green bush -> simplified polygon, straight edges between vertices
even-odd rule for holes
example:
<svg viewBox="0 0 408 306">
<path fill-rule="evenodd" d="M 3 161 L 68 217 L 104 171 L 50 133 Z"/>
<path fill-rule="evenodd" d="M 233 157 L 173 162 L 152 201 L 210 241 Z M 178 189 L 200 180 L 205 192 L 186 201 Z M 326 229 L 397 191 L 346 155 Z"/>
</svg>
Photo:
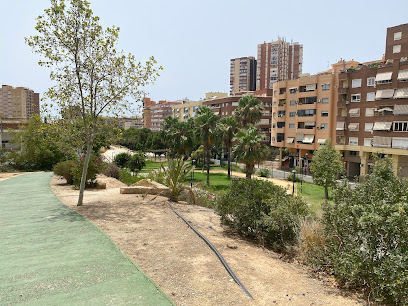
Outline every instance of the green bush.
<svg viewBox="0 0 408 306">
<path fill-rule="evenodd" d="M 128 153 L 125 152 L 117 154 L 114 158 L 114 162 L 117 166 L 122 168 L 127 167 L 128 162 L 131 160 L 131 155 Z"/>
<path fill-rule="evenodd" d="M 270 173 L 270 170 L 266 168 L 260 168 L 257 172 L 257 174 L 261 177 L 269 177 Z"/>
<path fill-rule="evenodd" d="M 95 184 L 94 183 L 96 179 L 96 175 L 104 170 L 104 164 L 100 157 L 99 156 L 91 155 L 87 171 L 86 180 L 86 184 L 89 185 Z M 79 159 L 79 161 L 73 163 L 72 171 L 73 177 L 73 182 L 75 186 L 79 186 L 81 181 L 83 167 L 85 159 L 85 155 Z"/>
<path fill-rule="evenodd" d="M 142 152 L 137 152 L 133 154 L 127 164 L 127 166 L 130 170 L 134 172 L 138 172 L 146 165 L 145 161 L 146 159 L 146 155 Z"/>
<path fill-rule="evenodd" d="M 362 287 L 368 289 L 370 296 L 385 303 L 404 305 L 408 305 L 408 213 L 408 182 L 400 180 L 392 174 L 392 162 L 388 159 L 375 162 L 373 174 L 367 177 L 366 181 L 353 189 L 347 184 L 340 185 L 334 192 L 334 205 L 325 204 L 322 221 L 326 238 L 325 267 L 330 267 L 330 272 L 344 285 L 350 287 Z"/>
<path fill-rule="evenodd" d="M 292 183 L 294 179 L 296 183 L 297 182 L 301 182 L 301 179 L 298 174 L 297 176 L 296 174 L 295 178 L 293 173 L 291 173 L 287 178 L 288 181 L 292 181 Z"/>
<path fill-rule="evenodd" d="M 114 163 L 109 163 L 106 168 L 105 167 L 104 173 L 106 176 L 111 177 L 118 179 L 120 179 L 121 174 L 120 170 L 116 164 Z"/>
<path fill-rule="evenodd" d="M 274 249 L 280 250 L 284 250 L 286 246 L 295 244 L 299 226 L 300 219 L 308 214 L 308 209 L 306 204 L 301 198 L 289 196 L 286 192 L 286 190 L 268 181 L 261 180 L 233 179 L 228 190 L 225 194 L 218 197 L 216 201 L 217 210 L 221 217 L 221 221 L 237 231 L 243 235 L 258 239 Z"/>
<path fill-rule="evenodd" d="M 54 174 L 62 176 L 65 178 L 68 184 L 73 184 L 73 179 L 72 168 L 76 161 L 70 160 L 62 162 L 56 164 L 53 169 Z"/>
<path fill-rule="evenodd" d="M 120 170 L 120 180 L 124 183 L 128 185 L 132 185 L 132 184 L 136 183 L 142 179 L 144 178 L 137 175 L 132 175 L 132 174 L 129 169 L 123 168 L 121 169 Z"/>
</svg>

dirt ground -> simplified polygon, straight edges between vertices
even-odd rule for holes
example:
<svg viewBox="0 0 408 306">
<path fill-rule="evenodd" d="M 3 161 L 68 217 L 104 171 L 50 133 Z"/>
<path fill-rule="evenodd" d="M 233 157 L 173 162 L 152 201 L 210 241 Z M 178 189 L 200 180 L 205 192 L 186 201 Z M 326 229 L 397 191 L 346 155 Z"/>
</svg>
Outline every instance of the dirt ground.
<svg viewBox="0 0 408 306">
<path fill-rule="evenodd" d="M 22 172 L 20 173 L 14 173 L 0 172 L 0 181 L 1 181 L 14 177 L 25 173 Z"/>
<path fill-rule="evenodd" d="M 145 196 L 119 193 L 119 187 L 124 184 L 111 178 L 98 178 L 107 183 L 107 190 L 85 190 L 84 205 L 80 207 L 75 206 L 79 192 L 66 184 L 64 179 L 54 176 L 50 183 L 53 190 L 62 202 L 88 218 L 112 238 L 127 255 L 178 305 L 356 305 L 365 303 L 350 293 L 338 290 L 332 282 L 312 277 L 302 265 L 281 261 L 278 254 L 250 243 L 230 233 L 220 225 L 219 217 L 211 209 L 185 204 L 174 204 L 175 208 L 197 229 L 213 243 L 242 283 L 255 299 L 251 300 L 232 279 L 212 251 L 168 206 L 166 198 L 149 195 Z"/>
</svg>

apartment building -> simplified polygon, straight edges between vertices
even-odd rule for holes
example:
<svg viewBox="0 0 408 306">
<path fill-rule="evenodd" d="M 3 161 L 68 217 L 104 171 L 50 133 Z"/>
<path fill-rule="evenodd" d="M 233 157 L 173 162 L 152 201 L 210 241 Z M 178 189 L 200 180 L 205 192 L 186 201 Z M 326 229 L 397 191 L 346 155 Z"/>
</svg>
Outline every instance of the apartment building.
<svg viewBox="0 0 408 306">
<path fill-rule="evenodd" d="M 253 95 L 263 103 L 264 110 L 260 121 L 257 125 L 263 135 L 262 141 L 265 142 L 270 143 L 271 112 L 272 100 L 271 92 L 270 90 L 267 92 L 263 92 L 259 93 L 254 91 Z M 221 98 L 219 98 L 203 102 L 203 105 L 210 107 L 213 112 L 222 118 L 222 117 L 234 115 L 235 109 L 237 108 L 239 99 L 243 96 L 238 95 L 236 96 L 232 96 Z"/>
<path fill-rule="evenodd" d="M 336 108 L 337 96 L 337 87 L 339 75 L 341 70 L 346 67 L 357 66 L 358 62 L 352 61 L 346 62 L 341 60 L 337 63 L 332 65 L 332 69 L 310 76 L 294 80 L 280 81 L 273 84 L 272 130 L 271 135 L 271 145 L 279 148 L 281 153 L 283 148 L 289 148 L 290 156 L 289 163 L 289 167 L 294 167 L 299 165 L 300 159 L 310 160 L 313 156 L 313 152 L 319 149 L 320 145 L 324 144 L 327 139 L 335 139 L 337 107 Z M 280 158 L 281 165 L 282 167 L 282 158 Z"/>
<path fill-rule="evenodd" d="M 142 101 L 143 105 L 142 115 L 143 119 L 143 127 L 148 128 L 152 128 L 151 115 L 150 107 L 156 105 L 156 102 L 147 97 L 144 97 Z"/>
<path fill-rule="evenodd" d="M 240 92 L 255 91 L 256 87 L 256 61 L 254 57 L 243 57 L 230 60 L 230 95 L 232 96 Z"/>
<path fill-rule="evenodd" d="M 172 113 L 173 117 L 179 119 L 179 121 L 185 121 L 189 119 L 190 118 L 194 118 L 196 114 L 197 109 L 203 104 L 203 101 L 195 101 L 183 100 L 181 104 L 173 105 L 172 106 Z"/>
<path fill-rule="evenodd" d="M 408 31 L 408 24 L 387 28 L 385 55 L 383 60 L 366 64 L 361 64 L 355 69 L 349 69 L 339 75 L 338 103 L 338 113 L 336 127 L 336 149 L 342 152 L 347 170 L 347 175 L 351 177 L 368 174 L 373 163 L 372 157 L 373 153 L 388 155 L 392 157 L 394 170 L 400 177 L 408 177 Z"/>
<path fill-rule="evenodd" d="M 7 85 L 2 85 L 0 96 L 0 116 L 4 119 L 9 119 L 28 120 L 31 116 L 35 114 L 39 115 L 39 93 L 35 93 L 33 90 L 23 87 L 14 87 Z"/>
<path fill-rule="evenodd" d="M 258 44 L 257 54 L 256 77 L 256 90 L 269 89 L 273 89 L 273 84 L 280 81 L 297 79 L 302 73 L 303 51 L 303 45 L 296 42 L 286 42 L 284 38 L 280 38 L 276 41 L 268 43 Z"/>
<path fill-rule="evenodd" d="M 164 121 L 167 116 L 172 116 L 173 112 L 172 110 L 172 106 L 183 103 L 180 101 L 169 101 L 161 100 L 157 103 L 149 98 L 143 98 L 143 124 L 145 128 L 148 128 L 155 132 L 163 129 L 163 125 Z"/>
<path fill-rule="evenodd" d="M 124 129 L 126 130 L 130 128 L 135 128 L 140 129 L 144 127 L 143 122 L 143 117 L 139 116 L 134 116 L 136 117 L 126 117 L 118 118 L 117 121 L 120 126 Z"/>
</svg>

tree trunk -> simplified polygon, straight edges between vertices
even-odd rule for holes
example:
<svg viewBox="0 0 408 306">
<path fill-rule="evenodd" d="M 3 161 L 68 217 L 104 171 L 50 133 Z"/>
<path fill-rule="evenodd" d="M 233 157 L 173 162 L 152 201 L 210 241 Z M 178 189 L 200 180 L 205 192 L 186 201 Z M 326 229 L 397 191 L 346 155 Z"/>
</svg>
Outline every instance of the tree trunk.
<svg viewBox="0 0 408 306">
<path fill-rule="evenodd" d="M 324 186 L 325 190 L 325 198 L 327 201 L 328 197 L 328 186 Z"/>
<path fill-rule="evenodd" d="M 231 146 L 229 146 L 228 149 L 228 177 L 230 180 L 231 176 Z"/>
<path fill-rule="evenodd" d="M 82 206 L 83 202 L 84 191 L 85 187 L 87 171 L 89 163 L 92 150 L 92 141 L 90 140 L 88 140 L 87 145 L 87 149 L 84 163 L 82 171 L 82 175 L 80 185 L 80 189 L 78 201 L 77 206 Z"/>
<path fill-rule="evenodd" d="M 209 176 L 210 166 L 210 148 L 208 147 L 206 151 L 207 159 L 206 158 L 207 174 L 207 186 L 211 185 L 210 184 Z"/>
<path fill-rule="evenodd" d="M 253 168 L 255 166 L 251 165 L 246 165 L 246 177 L 247 179 L 251 179 Z"/>
<path fill-rule="evenodd" d="M 206 151 L 204 147 L 203 148 L 203 153 L 202 168 L 202 173 L 204 173 L 204 169 L 206 157 L 205 153 L 206 155 Z"/>
</svg>

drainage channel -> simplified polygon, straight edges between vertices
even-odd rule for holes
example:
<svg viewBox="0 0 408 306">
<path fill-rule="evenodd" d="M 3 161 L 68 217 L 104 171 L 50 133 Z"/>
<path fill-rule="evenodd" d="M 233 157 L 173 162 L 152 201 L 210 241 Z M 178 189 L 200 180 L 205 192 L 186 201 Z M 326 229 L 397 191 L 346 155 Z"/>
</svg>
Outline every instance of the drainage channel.
<svg viewBox="0 0 408 306">
<path fill-rule="evenodd" d="M 217 256 L 227 271 L 234 280 L 241 288 L 247 295 L 249 298 L 254 299 L 244 286 L 239 280 L 228 265 L 222 256 L 212 243 L 207 240 L 203 235 L 188 222 L 182 215 L 178 213 L 178 211 L 174 209 L 173 205 L 168 201 L 167 202 L 171 208 L 175 213 L 178 216 L 194 231 L 197 235 L 205 241 L 205 242 L 212 250 Z"/>
</svg>

